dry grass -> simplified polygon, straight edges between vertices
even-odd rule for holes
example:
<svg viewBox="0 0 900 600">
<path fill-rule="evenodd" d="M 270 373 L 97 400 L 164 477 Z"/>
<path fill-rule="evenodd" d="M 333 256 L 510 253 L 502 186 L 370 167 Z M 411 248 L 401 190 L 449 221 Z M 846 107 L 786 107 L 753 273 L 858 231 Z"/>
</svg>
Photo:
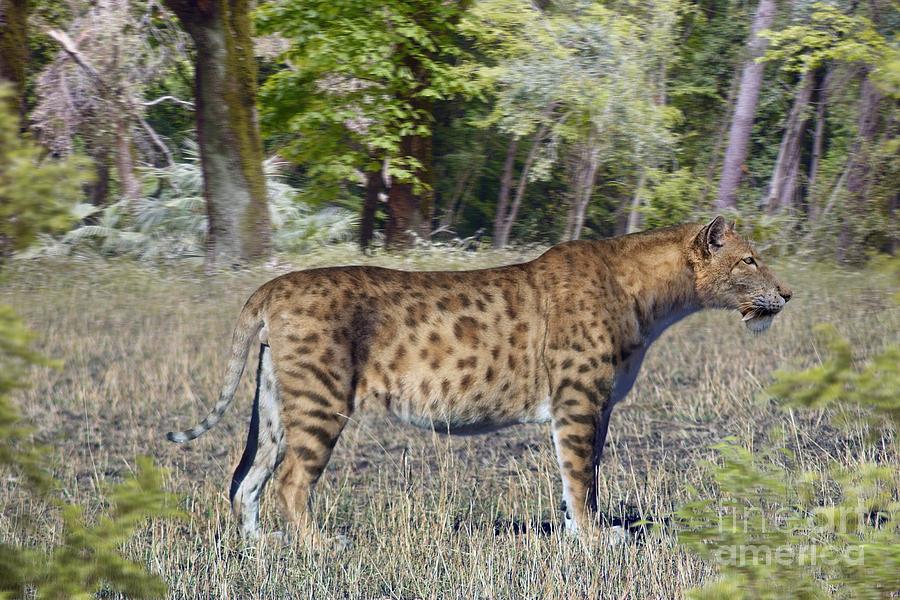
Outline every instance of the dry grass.
<svg viewBox="0 0 900 600">
<path fill-rule="evenodd" d="M 766 336 L 751 336 L 732 313 L 697 314 L 673 328 L 652 349 L 634 391 L 614 414 L 600 483 L 606 518 L 615 521 L 647 518 L 658 524 L 632 542 L 615 548 L 586 548 L 559 533 L 559 480 L 546 426 L 523 426 L 484 436 L 453 438 L 401 425 L 376 412 L 359 414 L 346 431 L 319 486 L 313 509 L 327 532 L 344 534 L 353 541 L 349 549 L 313 551 L 262 544 L 249 550 L 241 549 L 227 503 L 227 482 L 242 450 L 252 389 L 246 377 L 238 401 L 219 428 L 189 445 L 177 446 L 164 441 L 163 432 L 196 423 L 217 395 L 233 321 L 244 299 L 261 282 L 287 269 L 287 265 L 206 279 L 189 269 L 157 271 L 122 263 L 19 263 L 0 289 L 0 302 L 11 303 L 39 334 L 39 349 L 66 362 L 62 370 L 36 369 L 32 387 L 17 397 L 39 440 L 54 446 L 66 497 L 98 509 L 103 485 L 128 473 L 136 455 L 146 454 L 170 469 L 169 488 L 182 494 L 190 521 L 154 523 L 126 549 L 168 580 L 172 598 L 522 598 L 567 597 L 673 598 L 712 575 L 713 569 L 678 547 L 664 517 L 686 497 L 686 485 L 707 489 L 699 463 L 714 456 L 708 445 L 734 435 L 749 446 L 760 443 L 769 429 L 783 430 L 808 469 L 824 469 L 835 459 L 849 465 L 868 458 L 859 451 L 862 432 L 838 432 L 820 412 L 788 413 L 775 408 L 763 392 L 775 369 L 806 366 L 818 359 L 811 326 L 830 321 L 853 342 L 861 359 L 897 339 L 899 315 L 891 302 L 888 282 L 874 275 L 782 266 L 796 298 Z M 298 259 L 294 266 L 370 262 L 410 268 L 457 268 L 513 261 L 514 254 L 420 253 L 411 258 L 365 258 L 341 248 Z M 30 523 L 23 516 L 39 510 L 7 483 L 0 490 L 0 540 L 52 544 L 59 524 L 51 518 Z M 282 527 L 271 497 L 263 505 L 263 527 L 271 531 Z"/>
</svg>

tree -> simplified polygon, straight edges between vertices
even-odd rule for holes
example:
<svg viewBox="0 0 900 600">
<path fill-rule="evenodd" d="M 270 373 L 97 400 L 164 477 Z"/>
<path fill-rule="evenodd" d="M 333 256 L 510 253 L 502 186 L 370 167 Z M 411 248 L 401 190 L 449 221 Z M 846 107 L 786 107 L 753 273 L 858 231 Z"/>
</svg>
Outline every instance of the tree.
<svg viewBox="0 0 900 600">
<path fill-rule="evenodd" d="M 759 33 L 771 27 L 776 9 L 775 0 L 760 0 L 752 25 L 751 31 L 747 44 L 747 56 L 743 67 L 735 106 L 729 131 L 728 142 L 721 174 L 715 206 L 717 210 L 735 209 L 737 201 L 737 190 L 742 178 L 763 75 L 764 65 L 757 60 L 763 55 L 767 42 Z"/>
<path fill-rule="evenodd" d="M 176 14 L 195 45 L 195 109 L 209 227 L 207 258 L 207 267 L 239 265 L 268 255 L 271 247 L 271 229 L 262 164 L 263 154 L 255 107 L 257 70 L 247 0 L 166 0 L 165 4 Z"/>
<path fill-rule="evenodd" d="M 801 74 L 802 78 L 785 133 L 785 140 L 802 132 L 797 105 L 808 103 L 811 84 L 817 70 L 825 69 L 817 106 L 809 180 L 816 181 L 823 152 L 823 134 L 825 123 L 825 100 L 834 77 L 841 76 L 844 89 L 854 90 L 851 82 L 857 82 L 858 92 L 855 104 L 838 125 L 843 132 L 841 143 L 834 143 L 842 165 L 822 207 L 817 197 L 810 199 L 810 231 L 841 202 L 843 210 L 837 223 L 838 231 L 836 253 L 838 260 L 858 262 L 863 259 L 867 236 L 880 233 L 892 241 L 892 207 L 896 197 L 895 186 L 888 182 L 897 169 L 890 116 L 882 114 L 886 95 L 900 96 L 891 83 L 892 64 L 897 54 L 869 17 L 823 3 L 814 3 L 804 22 L 765 35 L 771 42 L 771 48 L 765 55 L 766 60 L 779 61 L 784 71 Z M 778 178 L 785 175 L 790 187 L 799 167 L 799 150 L 784 140 L 773 177 L 773 184 L 785 187 Z M 774 190 L 770 193 L 783 196 L 786 192 Z M 877 3 L 871 3 L 871 11 L 877 9 Z"/>
<path fill-rule="evenodd" d="M 144 193 L 137 170 L 139 164 L 173 163 L 172 152 L 147 121 L 147 110 L 164 100 L 143 101 L 148 87 L 164 78 L 171 68 L 183 59 L 187 37 L 178 27 L 174 17 L 168 11 L 157 17 L 158 8 L 106 0 L 99 0 L 84 8 L 62 29 L 47 29 L 47 36 L 61 51 L 36 75 L 35 90 L 38 102 L 30 116 L 32 130 L 38 134 L 42 143 L 58 155 L 67 156 L 80 146 L 93 159 L 97 176 L 90 192 L 91 202 L 99 207 L 108 204 L 111 174 L 115 172 L 121 198 L 129 211 Z M 168 95 L 167 99 L 183 109 L 191 104 Z"/>
<path fill-rule="evenodd" d="M 367 186 L 361 243 L 369 243 L 377 189 L 384 187 L 388 191 L 386 242 L 399 248 L 411 244 L 410 232 L 426 238 L 430 234 L 433 205 L 432 129 L 435 104 L 466 93 L 468 79 L 450 68 L 451 61 L 462 53 L 454 37 L 459 18 L 468 7 L 468 0 L 434 1 L 395 0 L 374 6 L 361 0 L 322 0 L 300 3 L 279 0 L 262 4 L 257 15 L 260 32 L 282 35 L 291 42 L 282 59 L 285 67 L 267 80 L 262 89 L 264 120 L 267 130 L 286 128 L 295 133 L 279 150 L 288 158 L 305 165 L 320 198 L 333 202 L 339 198 L 339 189 L 348 181 Z M 383 170 L 387 176 L 379 181 Z"/>
<path fill-rule="evenodd" d="M 809 115 L 807 109 L 810 102 L 815 80 L 814 72 L 806 71 L 801 77 L 798 83 L 792 107 L 786 122 L 777 158 L 769 186 L 769 192 L 765 202 L 767 212 L 771 214 L 783 209 L 789 209 L 793 206 L 799 178 L 803 135 Z"/>
<path fill-rule="evenodd" d="M 507 185 L 502 185 L 495 217 L 494 245 L 507 245 L 528 182 L 548 177 L 561 148 L 567 158 L 569 201 L 562 239 L 578 239 L 582 234 L 597 178 L 603 170 L 616 170 L 616 175 L 633 179 L 640 165 L 653 166 L 674 144 L 669 131 L 678 114 L 665 103 L 665 73 L 673 58 L 668 46 L 677 26 L 677 17 L 682 5 L 676 0 L 657 0 L 638 10 L 631 8 L 612 9 L 600 3 L 586 3 L 573 9 L 508 0 L 488 0 L 477 4 L 466 19 L 464 29 L 489 60 L 471 68 L 494 103 L 491 113 L 481 125 L 495 127 L 513 140 L 531 140 L 512 203 L 508 200 L 512 186 L 512 162 L 503 170 Z"/>
<path fill-rule="evenodd" d="M 0 80 L 5 80 L 13 85 L 13 93 L 8 96 L 6 101 L 15 106 L 17 110 L 21 111 L 23 107 L 23 98 L 28 55 L 27 36 L 28 0 L 0 0 Z"/>
</svg>

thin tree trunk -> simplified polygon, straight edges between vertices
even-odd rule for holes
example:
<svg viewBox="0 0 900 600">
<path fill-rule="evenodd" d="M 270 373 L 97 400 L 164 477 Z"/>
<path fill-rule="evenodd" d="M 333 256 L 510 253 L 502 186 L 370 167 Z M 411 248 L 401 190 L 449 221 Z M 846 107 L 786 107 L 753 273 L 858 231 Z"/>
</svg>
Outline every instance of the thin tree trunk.
<svg viewBox="0 0 900 600">
<path fill-rule="evenodd" d="M 641 216 L 640 209 L 642 198 L 642 193 L 646 183 L 646 171 L 642 169 L 640 174 L 638 183 L 630 207 L 626 229 L 626 234 L 634 233 L 640 231 Z"/>
<path fill-rule="evenodd" d="M 135 166 L 134 149 L 131 137 L 129 124 L 124 118 L 116 122 L 116 168 L 119 181 L 121 195 L 129 211 L 133 208 L 136 201 L 140 198 L 141 190 L 141 183 L 135 172 Z"/>
<path fill-rule="evenodd" d="M 858 136 L 856 150 L 851 156 L 845 183 L 847 194 L 844 218 L 842 218 L 837 255 L 839 262 L 856 262 L 864 258 L 861 253 L 863 240 L 859 239 L 863 232 L 861 227 L 869 208 L 867 191 L 870 183 L 871 167 L 868 159 L 878 130 L 879 108 L 882 96 L 867 74 L 861 84 L 857 124 Z"/>
<path fill-rule="evenodd" d="M 592 195 L 594 182 L 599 165 L 599 149 L 595 147 L 595 139 L 592 134 L 582 147 L 579 158 L 579 163 L 576 170 L 573 200 L 567 218 L 567 223 L 564 235 L 564 240 L 579 240 L 585 219 L 586 210 Z"/>
<path fill-rule="evenodd" d="M 95 170 L 95 176 L 94 180 L 85 186 L 85 192 L 91 204 L 97 207 L 106 207 L 109 203 L 109 191 L 111 175 L 111 158 L 108 146 L 103 146 L 92 153 L 91 157 Z M 85 223 L 95 223 L 99 221 L 100 215 L 95 213 L 85 219 Z"/>
<path fill-rule="evenodd" d="M 826 113 L 828 89 L 833 78 L 833 70 L 829 69 L 823 79 L 819 82 L 819 86 L 816 101 L 815 123 L 807 186 L 808 220 L 811 224 L 816 222 L 819 213 L 818 205 L 814 196 L 819 168 L 823 151 L 826 122 L 825 117 Z"/>
<path fill-rule="evenodd" d="M 193 39 L 196 50 L 195 79 L 195 110 L 209 226 L 207 267 L 239 265 L 269 255 L 271 248 L 271 228 L 262 163 L 263 155 L 255 105 L 257 69 L 250 32 L 249 3 L 245 0 L 212 0 L 201 2 L 186 0 L 166 0 L 166 5 L 174 12 Z"/>
<path fill-rule="evenodd" d="M 599 167 L 599 152 L 593 149 L 590 154 L 589 162 L 587 167 L 584 181 L 582 187 L 582 197 L 575 215 L 575 223 L 573 227 L 572 235 L 571 239 L 576 240 L 580 239 L 586 215 L 586 211 L 593 193 L 594 182 L 596 178 L 596 174 Z"/>
<path fill-rule="evenodd" d="M 769 192 L 765 202 L 768 214 L 772 214 L 784 208 L 791 209 L 796 191 L 796 182 L 802 147 L 801 143 L 808 119 L 807 108 L 810 100 L 815 79 L 811 70 L 807 71 L 802 77 L 798 85 L 793 104 L 786 123 L 769 187 Z"/>
<path fill-rule="evenodd" d="M 360 248 L 364 250 L 368 248 L 374 235 L 375 218 L 380 194 L 384 189 L 384 184 L 382 176 L 381 169 L 375 171 L 371 171 L 366 174 L 366 184 L 365 197 L 361 216 L 359 240 Z"/>
<path fill-rule="evenodd" d="M 465 169 L 462 173 L 457 176 L 454 187 L 446 206 L 443 210 L 440 221 L 440 228 L 445 230 L 453 227 L 456 221 L 457 213 L 460 209 L 463 202 L 463 198 L 469 186 L 469 183 L 473 176 L 473 169 Z"/>
<path fill-rule="evenodd" d="M 24 109 L 24 96 L 26 72 L 28 60 L 27 32 L 28 10 L 28 0 L 0 0 L 0 80 L 5 80 L 12 84 L 13 95 L 8 102 L 21 117 Z"/>
<path fill-rule="evenodd" d="M 539 129 L 535 136 L 531 147 L 522 168 L 517 184 L 514 198 L 512 204 L 504 222 L 502 232 L 502 244 L 500 247 L 508 246 L 513 226 L 516 222 L 517 216 L 519 210 L 526 191 L 528 181 L 528 177 L 536 159 L 542 143 L 550 128 L 548 124 L 543 124 Z"/>
<path fill-rule="evenodd" d="M 509 206 L 509 197 L 512 185 L 514 164 L 518 145 L 518 137 L 513 136 L 510 141 L 507 147 L 507 151 L 501 178 L 501 182 L 497 206 L 495 213 L 494 226 L 493 247 L 497 248 L 501 248 L 505 246 L 505 228 Z"/>
<path fill-rule="evenodd" d="M 705 181 L 700 200 L 700 204 L 705 206 L 708 200 L 710 194 L 715 184 L 715 177 L 717 170 L 720 166 L 720 158 L 722 154 L 722 148 L 725 144 L 729 129 L 729 124 L 733 117 L 736 98 L 739 85 L 739 78 L 733 76 L 727 97 L 726 104 L 726 113 L 722 116 L 716 137 L 716 142 L 713 148 L 707 165 Z"/>
<path fill-rule="evenodd" d="M 715 207 L 719 210 L 735 208 L 737 200 L 737 192 L 745 167 L 745 163 L 763 75 L 764 65 L 755 60 L 763 54 L 767 44 L 766 40 L 758 35 L 760 31 L 770 28 L 776 9 L 775 0 L 760 0 L 753 22 L 748 44 L 748 56 L 743 67 L 737 101 L 729 132 L 729 137 Z"/>
</svg>

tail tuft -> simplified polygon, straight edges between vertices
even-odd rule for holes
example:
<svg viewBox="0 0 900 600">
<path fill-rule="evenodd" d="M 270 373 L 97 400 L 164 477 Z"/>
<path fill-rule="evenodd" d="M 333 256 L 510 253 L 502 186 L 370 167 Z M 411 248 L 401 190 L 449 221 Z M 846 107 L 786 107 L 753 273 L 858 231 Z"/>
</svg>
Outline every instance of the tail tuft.
<svg viewBox="0 0 900 600">
<path fill-rule="evenodd" d="M 210 429 L 219 419 L 215 419 L 212 423 L 210 419 L 206 419 L 200 425 L 188 430 L 177 432 L 167 432 L 166 437 L 170 442 L 179 443 L 184 443 L 195 439 Z"/>
</svg>

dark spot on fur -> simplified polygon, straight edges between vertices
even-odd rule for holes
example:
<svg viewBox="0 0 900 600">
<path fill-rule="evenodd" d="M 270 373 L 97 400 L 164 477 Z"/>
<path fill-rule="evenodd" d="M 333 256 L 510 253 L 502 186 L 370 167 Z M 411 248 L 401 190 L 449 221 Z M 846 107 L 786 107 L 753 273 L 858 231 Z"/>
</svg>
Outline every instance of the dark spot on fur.
<svg viewBox="0 0 900 600">
<path fill-rule="evenodd" d="M 473 368 L 477 366 L 477 356 L 471 356 L 464 359 L 459 359 L 457 362 L 457 367 L 460 369 L 469 368 Z"/>
</svg>

